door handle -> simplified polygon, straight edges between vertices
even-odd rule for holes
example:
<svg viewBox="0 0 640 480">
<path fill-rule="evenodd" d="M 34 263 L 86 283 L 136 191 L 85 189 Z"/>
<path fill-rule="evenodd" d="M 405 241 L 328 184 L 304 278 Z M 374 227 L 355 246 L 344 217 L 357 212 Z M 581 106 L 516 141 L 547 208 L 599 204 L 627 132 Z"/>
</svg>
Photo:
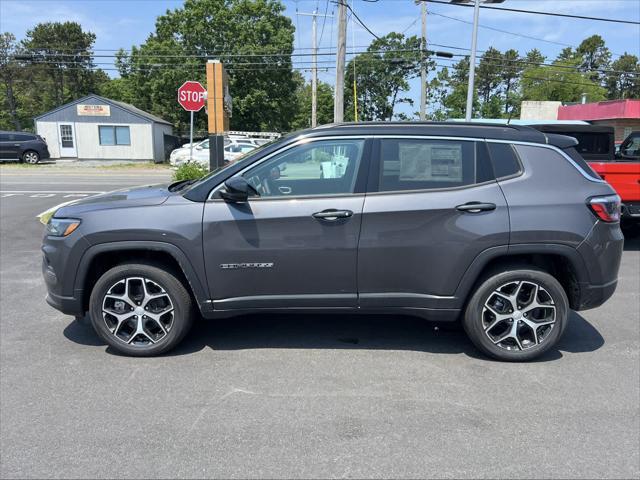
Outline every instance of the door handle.
<svg viewBox="0 0 640 480">
<path fill-rule="evenodd" d="M 496 209 L 496 205 L 493 203 L 469 202 L 455 207 L 459 211 L 473 213 L 479 213 L 483 211 L 491 211 Z"/>
<path fill-rule="evenodd" d="M 313 217 L 321 220 L 334 221 L 339 219 L 348 218 L 352 216 L 353 212 L 349 210 L 344 210 L 328 209 L 320 212 L 315 212 L 317 213 L 312 214 Z"/>
</svg>

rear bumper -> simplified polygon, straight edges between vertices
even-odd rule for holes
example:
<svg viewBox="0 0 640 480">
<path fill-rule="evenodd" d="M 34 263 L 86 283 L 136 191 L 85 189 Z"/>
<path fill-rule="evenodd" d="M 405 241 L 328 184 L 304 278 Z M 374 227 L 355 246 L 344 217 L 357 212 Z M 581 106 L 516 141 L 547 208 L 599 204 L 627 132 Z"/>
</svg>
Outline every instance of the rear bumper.
<svg viewBox="0 0 640 480">
<path fill-rule="evenodd" d="M 602 285 L 594 285 L 584 284 L 580 286 L 580 293 L 576 310 L 585 310 L 599 307 L 612 297 L 618 284 L 617 279 L 609 283 Z"/>
<path fill-rule="evenodd" d="M 577 250 L 581 255 L 588 270 L 588 279 L 579 279 L 579 292 L 575 310 L 583 310 L 598 307 L 610 298 L 615 292 L 624 243 L 624 238 L 619 223 L 606 223 L 598 221 L 588 236 L 579 246 Z"/>
</svg>

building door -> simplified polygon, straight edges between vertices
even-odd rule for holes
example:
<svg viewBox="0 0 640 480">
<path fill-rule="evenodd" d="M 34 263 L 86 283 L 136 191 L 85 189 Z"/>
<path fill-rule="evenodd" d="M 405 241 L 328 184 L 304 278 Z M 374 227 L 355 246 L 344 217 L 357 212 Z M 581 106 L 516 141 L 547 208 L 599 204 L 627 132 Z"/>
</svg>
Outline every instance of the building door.
<svg viewBox="0 0 640 480">
<path fill-rule="evenodd" d="M 60 154 L 61 157 L 77 157 L 77 150 L 76 146 L 74 124 L 72 123 L 59 123 L 59 132 Z"/>
</svg>

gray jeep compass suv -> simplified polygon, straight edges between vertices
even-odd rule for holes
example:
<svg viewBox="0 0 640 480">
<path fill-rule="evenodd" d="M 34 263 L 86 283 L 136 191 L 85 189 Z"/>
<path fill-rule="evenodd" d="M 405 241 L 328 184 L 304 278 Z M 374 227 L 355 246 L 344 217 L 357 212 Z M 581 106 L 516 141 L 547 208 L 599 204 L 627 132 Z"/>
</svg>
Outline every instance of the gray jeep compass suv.
<svg viewBox="0 0 640 480">
<path fill-rule="evenodd" d="M 239 161 L 198 181 L 146 186 L 99 195 L 59 207 L 47 225 L 43 243 L 43 272 L 48 290 L 47 302 L 64 313 L 83 318 L 87 313 L 96 332 L 113 348 L 130 355 L 153 355 L 168 351 L 184 338 L 195 315 L 211 318 L 254 312 L 368 312 L 415 315 L 443 322 L 460 319 L 472 342 L 484 353 L 502 360 L 520 361 L 534 358 L 555 345 L 565 329 L 570 311 L 598 307 L 614 293 L 623 244 L 619 222 L 620 200 L 611 187 L 597 176 L 574 149 L 575 139 L 517 126 L 421 123 L 362 123 L 324 126 L 294 134 L 252 152 Z"/>
</svg>

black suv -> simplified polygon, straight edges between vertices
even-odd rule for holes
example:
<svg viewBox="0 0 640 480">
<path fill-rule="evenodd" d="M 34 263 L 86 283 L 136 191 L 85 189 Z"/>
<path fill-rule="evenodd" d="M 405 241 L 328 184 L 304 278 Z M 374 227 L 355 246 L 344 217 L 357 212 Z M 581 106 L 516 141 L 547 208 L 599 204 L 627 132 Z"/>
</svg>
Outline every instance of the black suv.
<svg viewBox="0 0 640 480">
<path fill-rule="evenodd" d="M 252 312 L 370 312 L 414 315 L 450 322 L 460 318 L 471 340 L 485 353 L 502 360 L 531 360 L 556 344 L 567 324 L 570 310 L 594 309 L 614 293 L 624 243 L 619 224 L 620 199 L 576 152 L 574 138 L 542 133 L 527 127 L 468 124 L 368 123 L 331 125 L 299 132 L 247 154 L 244 158 L 198 181 L 146 186 L 99 195 L 59 207 L 47 224 L 43 245 L 43 273 L 49 291 L 47 301 L 60 311 L 83 318 L 87 312 L 97 333 L 116 350 L 132 355 L 155 355 L 173 348 L 185 335 L 196 312 L 208 319 Z"/>
<path fill-rule="evenodd" d="M 0 131 L 0 161 L 14 160 L 19 160 L 31 164 L 35 164 L 42 160 L 51 158 L 45 140 L 38 135 L 30 133 L 22 132 Z"/>
</svg>

